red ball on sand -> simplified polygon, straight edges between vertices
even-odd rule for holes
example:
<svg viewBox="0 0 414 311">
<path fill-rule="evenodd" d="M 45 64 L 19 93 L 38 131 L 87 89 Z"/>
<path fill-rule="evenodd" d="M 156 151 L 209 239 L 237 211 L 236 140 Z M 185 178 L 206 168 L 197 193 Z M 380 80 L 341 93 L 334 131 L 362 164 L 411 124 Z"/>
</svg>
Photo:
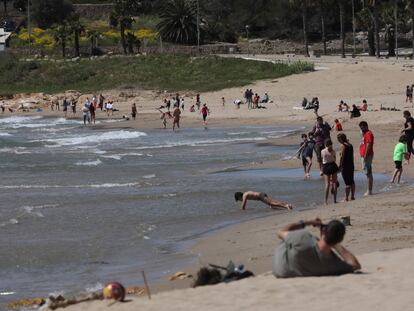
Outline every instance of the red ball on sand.
<svg viewBox="0 0 414 311">
<path fill-rule="evenodd" d="M 119 301 L 123 301 L 125 298 L 125 293 L 126 293 L 125 289 L 120 283 L 116 282 L 111 282 L 107 284 L 106 285 L 103 290 L 103 295 L 105 299 L 113 299 Z"/>
</svg>

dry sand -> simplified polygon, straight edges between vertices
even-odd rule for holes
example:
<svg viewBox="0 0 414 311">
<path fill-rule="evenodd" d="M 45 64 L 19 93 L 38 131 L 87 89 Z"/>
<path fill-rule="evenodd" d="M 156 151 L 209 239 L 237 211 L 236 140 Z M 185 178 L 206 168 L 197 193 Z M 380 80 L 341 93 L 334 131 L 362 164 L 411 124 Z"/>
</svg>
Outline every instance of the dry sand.
<svg viewBox="0 0 414 311">
<path fill-rule="evenodd" d="M 236 310 L 253 309 L 325 310 L 333 308 L 340 310 L 367 310 L 375 307 L 380 310 L 411 310 L 414 299 L 409 291 L 413 284 L 414 270 L 409 263 L 414 253 L 412 249 L 388 251 L 414 247 L 414 213 L 412 209 L 413 187 L 407 183 L 403 186 L 395 186 L 392 192 L 377 194 L 368 198 L 302 212 L 288 212 L 261 219 L 236 226 L 200 240 L 190 251 L 195 257 L 196 264 L 184 270 L 192 274 L 202 265 L 213 263 L 225 265 L 230 258 L 258 274 L 266 273 L 255 278 L 226 285 L 158 293 L 150 302 L 141 297 L 128 303 L 112 305 L 112 310 Z M 400 64 L 384 63 L 334 64 L 323 64 L 324 70 L 267 81 L 260 81 L 248 87 L 261 94 L 267 91 L 274 102 L 268 105 L 268 109 L 248 111 L 246 107 L 237 110 L 232 103 L 235 99 L 242 99 L 244 88 L 234 88 L 200 95 L 212 110 L 208 126 L 234 126 L 272 124 L 289 124 L 302 125 L 309 129 L 314 122 L 315 117 L 312 111 L 295 110 L 304 96 L 310 98 L 318 95 L 321 103 L 320 112 L 331 124 L 336 117 L 342 120 L 344 128 L 357 152 L 360 138 L 357 123 L 362 120 L 367 120 L 376 138 L 374 168 L 376 172 L 390 173 L 393 169 L 392 153 L 403 123 L 402 112 L 376 111 L 363 113 L 362 118 L 350 120 L 346 113 L 335 112 L 340 98 L 350 104 L 358 104 L 366 98 L 372 110 L 377 110 L 381 105 L 405 109 L 404 85 L 414 83 L 413 70 Z M 278 226 L 291 222 L 320 216 L 325 221 L 343 215 L 350 215 L 353 226 L 349 228 L 344 244 L 361 258 L 364 274 L 324 278 L 303 278 L 287 280 L 278 280 L 265 271 L 270 271 L 273 251 L 278 242 L 276 235 Z M 159 106 L 165 94 L 135 90 L 114 90 L 103 93 L 105 97 L 114 99 L 121 110 L 117 117 L 128 114 L 132 101 L 137 103 L 139 113 L 138 120 L 109 126 L 139 128 L 160 128 L 161 122 L 155 108 Z M 187 111 L 193 99 L 193 94 L 186 99 L 186 108 L 182 123 L 184 127 L 202 126 L 201 115 Z M 251 167 L 297 167 L 301 164 L 296 158 L 262 163 L 252 163 Z M 102 310 L 109 302 L 96 302 L 73 306 L 68 310 Z M 155 291 L 188 287 L 191 281 L 166 282 L 156 287 Z M 298 144 L 300 137 L 284 137 L 268 142 L 272 144 Z M 404 166 L 406 178 L 414 176 L 414 171 L 411 166 Z M 221 104 L 221 97 L 227 98 L 225 108 Z M 57 115 L 48 111 L 46 115 Z"/>
</svg>

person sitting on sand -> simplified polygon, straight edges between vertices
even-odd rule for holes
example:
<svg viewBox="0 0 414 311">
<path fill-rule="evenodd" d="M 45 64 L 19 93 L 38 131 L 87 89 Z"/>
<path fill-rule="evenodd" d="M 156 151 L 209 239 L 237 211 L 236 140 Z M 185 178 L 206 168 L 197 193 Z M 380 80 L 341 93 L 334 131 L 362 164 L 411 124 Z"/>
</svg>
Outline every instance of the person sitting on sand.
<svg viewBox="0 0 414 311">
<path fill-rule="evenodd" d="M 350 108 L 348 104 L 345 102 L 344 102 L 342 106 L 342 111 L 344 112 L 348 112 Z"/>
<path fill-rule="evenodd" d="M 359 108 L 354 104 L 352 106 L 353 108 L 350 112 L 350 116 L 351 120 L 353 118 L 357 118 L 361 116 L 361 114 Z"/>
<path fill-rule="evenodd" d="M 359 109 L 360 109 L 360 111 L 366 112 L 368 109 L 368 105 L 366 100 L 364 99 L 362 104 Z"/>
<path fill-rule="evenodd" d="M 342 112 L 343 110 L 343 106 L 344 102 L 345 101 L 341 100 L 338 106 L 338 112 Z"/>
<path fill-rule="evenodd" d="M 346 233 L 346 229 L 344 224 L 337 220 L 332 220 L 327 224 L 323 224 L 319 217 L 314 220 L 304 221 L 290 224 L 281 228 L 278 232 L 278 237 L 282 240 L 278 247 L 276 248 L 273 261 L 273 275 L 278 278 L 304 277 L 313 276 L 334 276 L 351 273 L 362 268 L 356 257 L 341 244 Z M 320 227 L 320 238 L 318 238 L 305 229 L 306 226 Z"/>
<path fill-rule="evenodd" d="M 266 91 L 263 97 L 260 102 L 261 103 L 268 103 L 269 101 L 269 97 L 267 92 Z"/>
<path fill-rule="evenodd" d="M 271 208 L 284 208 L 290 210 L 292 209 L 292 205 L 290 204 L 283 203 L 273 199 L 263 192 L 259 192 L 249 191 L 244 193 L 240 192 L 236 192 L 234 196 L 236 201 L 241 201 L 242 203 L 242 210 L 246 209 L 247 202 L 248 200 L 259 201 L 263 202 Z"/>
</svg>

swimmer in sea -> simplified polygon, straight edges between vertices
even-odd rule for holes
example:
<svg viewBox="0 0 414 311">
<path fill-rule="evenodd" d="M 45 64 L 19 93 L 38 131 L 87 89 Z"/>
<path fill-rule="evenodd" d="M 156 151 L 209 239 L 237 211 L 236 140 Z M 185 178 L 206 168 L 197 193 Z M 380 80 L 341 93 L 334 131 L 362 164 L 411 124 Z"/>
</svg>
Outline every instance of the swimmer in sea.
<svg viewBox="0 0 414 311">
<path fill-rule="evenodd" d="M 248 200 L 259 201 L 263 202 L 271 208 L 284 208 L 289 210 L 293 209 L 291 204 L 286 204 L 273 199 L 263 192 L 259 192 L 249 191 L 244 193 L 240 192 L 236 192 L 234 196 L 236 201 L 241 201 L 242 203 L 242 210 L 246 209 L 247 202 Z"/>
</svg>

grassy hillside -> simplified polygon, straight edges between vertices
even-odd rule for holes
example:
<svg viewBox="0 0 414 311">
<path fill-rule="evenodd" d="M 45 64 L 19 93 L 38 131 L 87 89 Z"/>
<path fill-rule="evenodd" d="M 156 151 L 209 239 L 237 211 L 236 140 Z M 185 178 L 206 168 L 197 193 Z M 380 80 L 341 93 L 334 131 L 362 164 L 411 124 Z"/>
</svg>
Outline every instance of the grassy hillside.
<svg viewBox="0 0 414 311">
<path fill-rule="evenodd" d="M 120 87 L 136 87 L 144 89 L 179 91 L 185 90 L 208 91 L 246 85 L 256 80 L 277 78 L 306 71 L 313 70 L 313 65 L 308 63 L 296 63 L 291 65 L 226 58 L 212 57 L 214 56 L 195 58 L 184 56 L 175 56 L 167 55 L 106 58 L 91 60 L 87 59 L 74 62 L 63 62 L 35 61 L 29 62 L 19 61 L 7 54 L 0 54 L 0 94 L 10 94 L 24 92 L 40 92 L 55 93 L 70 89 L 82 91 L 95 91 Z"/>
</svg>

